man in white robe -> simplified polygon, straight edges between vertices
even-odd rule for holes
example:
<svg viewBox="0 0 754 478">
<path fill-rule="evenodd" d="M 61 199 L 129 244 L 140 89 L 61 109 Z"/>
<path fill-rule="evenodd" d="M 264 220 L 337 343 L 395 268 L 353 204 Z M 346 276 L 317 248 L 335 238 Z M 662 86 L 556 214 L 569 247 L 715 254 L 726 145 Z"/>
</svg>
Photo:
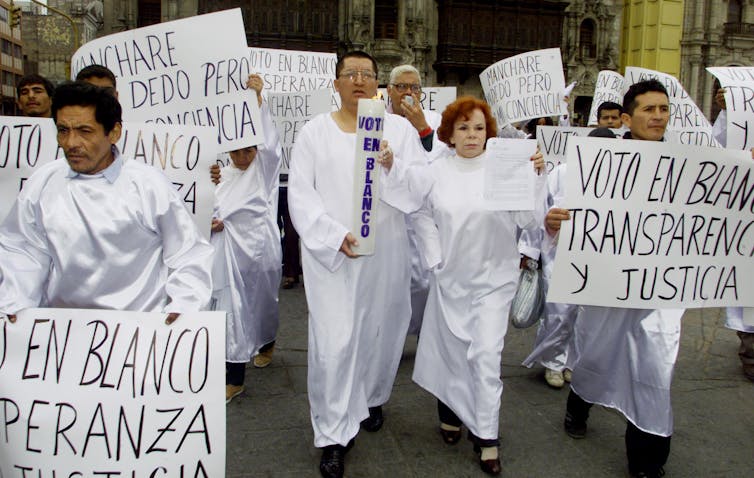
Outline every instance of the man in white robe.
<svg viewBox="0 0 754 478">
<path fill-rule="evenodd" d="M 424 110 L 421 105 L 421 90 L 422 84 L 419 71 L 413 65 L 406 64 L 395 67 L 391 71 L 387 91 L 390 101 L 388 111 L 406 118 L 415 129 L 427 154 L 427 159 L 430 163 L 441 156 L 452 154 L 446 144 L 439 140 L 436 133 L 442 119 L 441 114 L 430 110 Z M 414 335 L 418 335 L 421 327 L 423 314 L 429 290 L 429 272 L 421 264 L 418 249 L 416 236 L 409 217 L 407 216 L 407 229 L 409 238 L 411 266 L 411 318 L 408 333 Z"/>
<path fill-rule="evenodd" d="M 0 229 L 0 311 L 15 320 L 14 313 L 29 307 L 100 308 L 105 309 L 168 312 L 168 324 L 181 312 L 207 308 L 211 291 L 211 265 L 213 249 L 201 235 L 170 181 L 156 168 L 122 158 L 115 147 L 121 133 L 121 109 L 116 99 L 104 89 L 81 83 L 60 85 L 53 101 L 52 112 L 58 131 L 58 141 L 67 158 L 48 163 L 29 178 Z"/>
<path fill-rule="evenodd" d="M 408 245 L 404 214 L 418 208 L 429 185 L 423 183 L 426 163 L 418 136 L 406 120 L 395 115 L 386 114 L 383 140 L 377 160 L 382 165 L 380 181 L 381 195 L 372 212 L 373 225 L 376 229 L 375 254 L 358 257 L 350 248 L 357 243 L 352 232 L 354 161 L 358 99 L 375 97 L 377 90 L 377 62 L 364 52 L 349 52 L 338 61 L 334 85 L 341 98 L 341 110 L 315 117 L 301 130 L 293 149 L 289 180 L 289 207 L 291 218 L 302 240 L 302 262 L 309 310 L 308 389 L 315 446 L 323 449 L 319 472 L 326 477 L 343 477 L 345 451 L 359 430 L 361 421 L 367 431 L 376 431 L 383 425 L 382 406 L 389 398 L 402 350 L 410 317 Z"/>
<path fill-rule="evenodd" d="M 282 273 L 280 231 L 277 224 L 277 208 L 282 149 L 268 106 L 262 99 L 263 79 L 255 74 L 249 77 L 247 86 L 254 91 L 259 104 L 265 140 L 262 144 L 230 152 L 231 164 L 221 170 L 221 180 L 216 189 L 211 243 L 215 248 L 215 259 L 213 269 L 214 309 L 227 311 L 226 344 L 226 403 L 244 391 L 245 364 L 256 356 L 271 359 L 279 323 L 278 291 Z"/>
<path fill-rule="evenodd" d="M 584 438 L 590 408 L 594 403 L 619 410 L 627 419 L 625 442 L 630 475 L 637 477 L 659 477 L 664 475 L 664 467 L 669 454 L 673 423 L 670 393 L 673 370 L 679 347 L 682 309 L 649 310 L 607 307 L 581 306 L 574 326 L 576 354 L 564 425 L 566 432 L 573 438 Z M 654 79 L 633 84 L 624 97 L 622 120 L 629 130 L 625 139 L 662 141 L 669 118 L 669 100 L 665 87 Z M 545 221 L 547 231 L 551 238 L 559 231 L 561 221 L 571 218 L 567 209 L 554 208 L 549 211 Z"/>
</svg>

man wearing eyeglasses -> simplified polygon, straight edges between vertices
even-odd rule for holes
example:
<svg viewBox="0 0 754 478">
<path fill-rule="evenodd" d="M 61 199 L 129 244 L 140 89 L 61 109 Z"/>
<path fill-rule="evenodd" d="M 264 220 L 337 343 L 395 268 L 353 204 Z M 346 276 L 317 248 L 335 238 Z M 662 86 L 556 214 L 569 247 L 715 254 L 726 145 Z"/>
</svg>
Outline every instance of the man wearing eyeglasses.
<svg viewBox="0 0 754 478">
<path fill-rule="evenodd" d="M 315 446 L 323 449 L 319 468 L 323 477 L 343 477 L 345 455 L 360 428 L 375 433 L 383 424 L 382 407 L 389 398 L 402 351 L 410 316 L 410 279 L 407 235 L 404 214 L 418 209 L 429 188 L 425 153 L 411 123 L 397 115 L 385 114 L 383 139 L 376 161 L 382 165 L 379 175 L 380 199 L 373 205 L 372 217 L 377 228 L 375 251 L 371 256 L 358 256 L 351 248 L 356 245 L 355 232 L 348 229 L 352 217 L 358 102 L 377 95 L 377 65 L 372 57 L 360 50 L 344 54 L 337 64 L 334 85 L 341 99 L 341 109 L 312 118 L 300 132 L 293 149 L 289 177 L 289 207 L 291 219 L 302 240 L 302 262 L 309 316 L 308 365 L 308 390 Z"/>
<path fill-rule="evenodd" d="M 411 65 L 406 64 L 395 67 L 391 72 L 387 92 L 390 99 L 389 111 L 404 117 L 408 120 L 418 133 L 424 148 L 429 154 L 429 160 L 431 161 L 449 151 L 446 145 L 437 139 L 435 132 L 441 122 L 441 114 L 430 110 L 424 110 L 421 105 L 421 92 L 422 86 L 419 71 Z"/>
</svg>

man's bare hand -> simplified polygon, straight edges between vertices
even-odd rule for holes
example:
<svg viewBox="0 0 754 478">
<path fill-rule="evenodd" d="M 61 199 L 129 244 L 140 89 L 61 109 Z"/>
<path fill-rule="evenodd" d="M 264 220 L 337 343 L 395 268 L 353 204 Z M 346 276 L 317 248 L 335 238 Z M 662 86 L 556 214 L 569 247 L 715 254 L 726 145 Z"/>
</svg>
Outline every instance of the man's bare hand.
<svg viewBox="0 0 754 478">
<path fill-rule="evenodd" d="M 224 230 L 224 224 L 222 220 L 217 218 L 212 218 L 211 228 L 211 232 L 215 233 L 220 232 Z"/>
<path fill-rule="evenodd" d="M 344 253 L 347 257 L 351 258 L 355 258 L 360 257 L 354 253 L 351 247 L 354 246 L 358 246 L 358 242 L 353 235 L 349 231 L 346 235 L 343 241 L 339 250 Z"/>
<path fill-rule="evenodd" d="M 174 313 L 169 313 L 165 321 L 166 325 L 170 325 L 178 319 L 180 315 L 180 313 Z"/>
<path fill-rule="evenodd" d="M 556 208 L 551 208 L 548 212 L 545 218 L 545 223 L 546 229 L 549 235 L 553 236 L 558 233 L 561 227 L 561 222 L 563 221 L 570 220 L 570 212 L 568 209 Z"/>
<path fill-rule="evenodd" d="M 210 175 L 212 182 L 216 185 L 220 183 L 221 177 L 220 166 L 217 164 L 212 164 L 210 167 Z"/>
<path fill-rule="evenodd" d="M 405 117 L 414 127 L 419 133 L 429 127 L 424 115 L 419 98 L 420 93 L 415 93 L 410 96 L 413 98 L 413 103 L 406 101 L 407 96 L 401 99 L 401 108 Z"/>
<path fill-rule="evenodd" d="M 7 314 L 7 318 L 10 323 L 15 323 L 17 319 L 17 316 L 14 314 Z"/>
<path fill-rule="evenodd" d="M 262 104 L 262 97 L 261 93 L 264 85 L 262 78 L 259 74 L 250 74 L 247 80 L 246 86 L 250 89 L 254 90 L 256 93 L 258 101 L 258 105 L 261 106 Z"/>
<path fill-rule="evenodd" d="M 382 140 L 380 143 L 380 149 L 377 156 L 377 162 L 384 168 L 389 172 L 393 164 L 394 157 L 392 149 L 390 148 L 387 140 Z"/>
<path fill-rule="evenodd" d="M 726 108 L 726 103 L 724 95 L 726 91 L 724 88 L 719 88 L 716 93 L 715 96 L 715 101 L 719 107 L 723 110 L 727 109 Z"/>
</svg>

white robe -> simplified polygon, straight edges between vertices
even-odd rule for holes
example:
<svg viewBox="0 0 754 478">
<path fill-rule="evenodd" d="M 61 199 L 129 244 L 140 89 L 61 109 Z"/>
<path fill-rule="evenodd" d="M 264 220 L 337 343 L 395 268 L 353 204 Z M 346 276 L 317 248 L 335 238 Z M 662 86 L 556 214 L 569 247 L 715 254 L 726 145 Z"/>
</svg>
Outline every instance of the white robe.
<svg viewBox="0 0 754 478">
<path fill-rule="evenodd" d="M 211 241 L 216 250 L 213 272 L 214 289 L 213 296 L 215 309 L 226 311 L 226 361 L 246 364 L 265 345 L 275 340 L 279 322 L 278 293 L 281 276 L 282 252 L 277 217 L 279 174 L 282 154 L 278 136 L 267 109 L 262 107 L 262 117 L 264 121 L 265 144 L 259 145 L 256 157 L 244 172 L 230 165 L 221 170 L 221 183 L 216 187 L 215 217 L 224 221 L 224 230 L 212 234 Z"/>
<path fill-rule="evenodd" d="M 498 435 L 500 402 L 503 385 L 500 376 L 502 350 L 507 329 L 509 308 L 516 289 L 520 262 L 517 246 L 517 229 L 538 228 L 542 221 L 545 185 L 544 176 L 540 176 L 536 184 L 541 195 L 536 211 L 490 211 L 485 209 L 483 197 L 485 153 L 476 158 L 467 159 L 451 156 L 439 159 L 429 166 L 435 181 L 424 208 L 412 215 L 425 265 L 432 269 L 429 294 L 413 372 L 413 380 L 450 407 L 475 436 L 482 439 L 496 439 Z"/>
<path fill-rule="evenodd" d="M 424 310 L 429 290 L 429 271 L 421 265 L 416 236 L 409 216 L 406 217 L 410 249 L 411 275 L 411 318 L 408 333 L 417 336 L 421 327 Z M 431 163 L 441 157 L 454 154 L 446 144 L 439 140 L 437 130 L 441 123 L 442 118 L 439 113 L 429 110 L 424 110 L 425 119 L 430 126 L 434 130 L 432 151 L 426 153 L 427 161 Z"/>
<path fill-rule="evenodd" d="M 122 159 L 115 149 L 116 161 L 102 173 L 91 175 L 74 174 L 63 158 L 43 166 L 29 178 L 0 229 L 0 311 L 12 314 L 30 306 L 176 312 L 201 310 L 208 306 L 211 290 L 211 268 L 213 249 L 201 235 L 170 181 L 157 169 L 136 161 Z"/>
<path fill-rule="evenodd" d="M 576 305 L 546 302 L 545 307 L 545 316 L 539 323 L 534 346 L 532 351 L 522 364 L 527 367 L 532 367 L 536 362 L 551 370 L 562 371 L 567 368 L 571 370 L 575 355 L 573 333 L 573 327 L 578 309 Z M 554 265 L 556 249 L 547 238 L 547 233 L 542 226 L 538 231 L 523 231 L 519 243 L 519 251 L 527 256 L 540 259 L 542 266 L 543 282 L 547 293 Z M 566 163 L 558 165 L 548 176 L 548 207 L 562 207 L 562 202 L 565 192 L 565 185 Z"/>
<path fill-rule="evenodd" d="M 311 119 L 299 134 L 293 149 L 288 194 L 290 216 L 302 240 L 302 262 L 309 313 L 308 389 L 315 446 L 322 447 L 333 444 L 345 445 L 358 433 L 360 422 L 368 416 L 368 408 L 384 404 L 388 400 L 401 355 L 410 317 L 408 241 L 403 213 L 418 209 L 429 187 L 423 150 L 413 127 L 402 117 L 386 114 L 384 134 L 396 156 L 389 174 L 382 171 L 380 181 L 381 195 L 372 217 L 376 219 L 376 247 L 374 255 L 350 259 L 338 251 L 349 229 L 354 205 L 352 201 L 356 134 L 342 132 L 329 113 Z"/>
</svg>

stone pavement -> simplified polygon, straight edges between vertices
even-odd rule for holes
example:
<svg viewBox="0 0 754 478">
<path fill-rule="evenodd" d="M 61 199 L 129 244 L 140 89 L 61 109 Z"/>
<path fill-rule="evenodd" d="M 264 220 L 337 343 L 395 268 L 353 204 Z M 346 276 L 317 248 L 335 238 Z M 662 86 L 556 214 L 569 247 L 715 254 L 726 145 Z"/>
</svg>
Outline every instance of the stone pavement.
<svg viewBox="0 0 754 478">
<path fill-rule="evenodd" d="M 668 477 L 754 477 L 754 384 L 743 377 L 737 353 L 738 339 L 733 331 L 723 328 L 723 309 L 695 309 L 684 316 L 682 341 L 673 386 L 675 429 L 666 471 Z M 292 290 L 280 290 L 281 324 L 273 363 L 266 369 L 247 368 L 247 391 L 227 405 L 227 478 L 256 477 L 318 477 L 319 450 L 313 446 L 306 387 L 307 310 L 303 289 L 299 286 Z M 527 369 L 519 365 L 533 344 L 535 329 L 519 330 L 509 327 L 503 358 L 504 387 L 500 428 L 503 477 L 627 477 L 624 443 L 625 420 L 619 414 L 600 407 L 592 408 L 586 440 L 573 440 L 564 433 L 562 425 L 568 388 L 556 391 L 545 386 L 542 368 Z M 445 445 L 439 437 L 435 398 L 410 381 L 417 338 L 409 336 L 391 399 L 385 408 L 386 423 L 380 432 L 372 434 L 361 431 L 346 459 L 346 477 L 487 477 L 479 468 L 470 443 L 465 440 L 454 446 Z"/>
</svg>

